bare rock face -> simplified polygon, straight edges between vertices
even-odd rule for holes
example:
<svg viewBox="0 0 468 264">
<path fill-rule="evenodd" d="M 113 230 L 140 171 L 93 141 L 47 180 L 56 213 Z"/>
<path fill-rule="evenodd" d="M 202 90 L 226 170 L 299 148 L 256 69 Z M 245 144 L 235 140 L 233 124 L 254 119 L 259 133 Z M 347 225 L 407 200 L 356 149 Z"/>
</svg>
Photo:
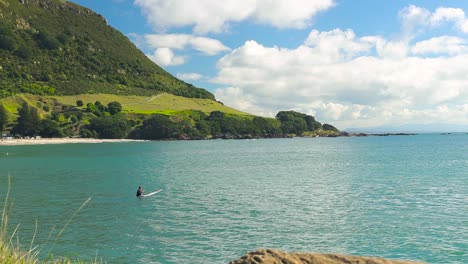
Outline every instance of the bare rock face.
<svg viewBox="0 0 468 264">
<path fill-rule="evenodd" d="M 248 253 L 244 256 L 237 260 L 230 262 L 230 264 L 417 264 L 422 262 L 417 262 L 397 260 L 390 260 L 381 258 L 369 257 L 363 257 L 333 254 L 303 253 L 288 253 L 277 250 L 267 249 L 261 249 L 256 251 Z"/>
</svg>

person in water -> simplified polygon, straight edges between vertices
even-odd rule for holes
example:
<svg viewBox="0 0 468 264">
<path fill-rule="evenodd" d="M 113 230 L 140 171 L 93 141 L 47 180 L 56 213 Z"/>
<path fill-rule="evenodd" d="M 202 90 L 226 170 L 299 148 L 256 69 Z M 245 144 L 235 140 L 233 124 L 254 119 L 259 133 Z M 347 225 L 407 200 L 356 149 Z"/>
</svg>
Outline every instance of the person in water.
<svg viewBox="0 0 468 264">
<path fill-rule="evenodd" d="M 137 197 L 141 197 L 144 191 L 142 187 L 140 186 L 139 185 L 136 195 Z"/>
</svg>

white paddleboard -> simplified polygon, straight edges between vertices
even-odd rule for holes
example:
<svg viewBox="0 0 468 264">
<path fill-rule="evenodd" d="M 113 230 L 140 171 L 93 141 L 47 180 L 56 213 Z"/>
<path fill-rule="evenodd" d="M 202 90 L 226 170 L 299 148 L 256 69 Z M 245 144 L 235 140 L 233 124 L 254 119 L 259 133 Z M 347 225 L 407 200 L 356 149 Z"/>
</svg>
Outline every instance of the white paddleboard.
<svg viewBox="0 0 468 264">
<path fill-rule="evenodd" d="M 144 197 L 148 197 L 156 194 L 162 191 L 162 189 L 158 189 L 160 190 L 157 190 L 153 192 L 147 194 L 143 194 L 140 196 Z"/>
</svg>

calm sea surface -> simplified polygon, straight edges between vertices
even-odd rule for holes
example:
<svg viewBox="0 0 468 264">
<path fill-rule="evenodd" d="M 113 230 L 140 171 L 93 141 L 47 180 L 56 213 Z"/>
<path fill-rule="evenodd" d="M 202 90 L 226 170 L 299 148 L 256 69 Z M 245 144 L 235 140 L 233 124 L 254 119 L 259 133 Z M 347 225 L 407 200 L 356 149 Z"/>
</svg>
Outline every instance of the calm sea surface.
<svg viewBox="0 0 468 264">
<path fill-rule="evenodd" d="M 373 137 L 363 138 L 306 138 L 284 139 L 151 142 L 22 146 L 0 146 L 0 201 L 4 202 L 9 174 L 12 180 L 10 199 L 14 204 L 9 216 L 11 225 L 19 224 L 19 239 L 27 247 L 31 241 L 37 221 L 38 230 L 34 244 L 39 246 L 42 255 L 52 254 L 90 259 L 96 256 L 110 263 L 227 263 L 254 249 L 267 247 L 291 251 L 328 252 L 418 260 L 434 263 L 468 263 L 468 134 L 423 134 L 415 136 Z M 139 184 L 148 192 L 162 187 L 162 193 L 140 200 L 134 197 Z M 93 198 L 73 219 L 60 237 L 56 237 L 78 209 L 89 197 Z"/>
</svg>

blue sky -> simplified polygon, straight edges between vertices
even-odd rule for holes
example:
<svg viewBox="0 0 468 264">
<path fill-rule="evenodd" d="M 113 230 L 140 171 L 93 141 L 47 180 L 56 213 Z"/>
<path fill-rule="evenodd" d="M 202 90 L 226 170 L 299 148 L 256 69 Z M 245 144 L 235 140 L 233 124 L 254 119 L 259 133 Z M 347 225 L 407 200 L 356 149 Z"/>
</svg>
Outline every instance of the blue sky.
<svg viewBox="0 0 468 264">
<path fill-rule="evenodd" d="M 454 123 L 468 124 L 468 31 L 468 1 L 411 1 L 399 0 L 385 1 L 363 0 L 171 0 L 75 0 L 74 2 L 87 7 L 105 16 L 111 26 L 121 31 L 154 61 L 171 73 L 188 82 L 211 91 L 219 100 L 232 107 L 258 115 L 273 116 L 280 110 L 294 110 L 314 115 L 318 120 L 334 124 L 339 128 L 420 123 Z"/>
</svg>

